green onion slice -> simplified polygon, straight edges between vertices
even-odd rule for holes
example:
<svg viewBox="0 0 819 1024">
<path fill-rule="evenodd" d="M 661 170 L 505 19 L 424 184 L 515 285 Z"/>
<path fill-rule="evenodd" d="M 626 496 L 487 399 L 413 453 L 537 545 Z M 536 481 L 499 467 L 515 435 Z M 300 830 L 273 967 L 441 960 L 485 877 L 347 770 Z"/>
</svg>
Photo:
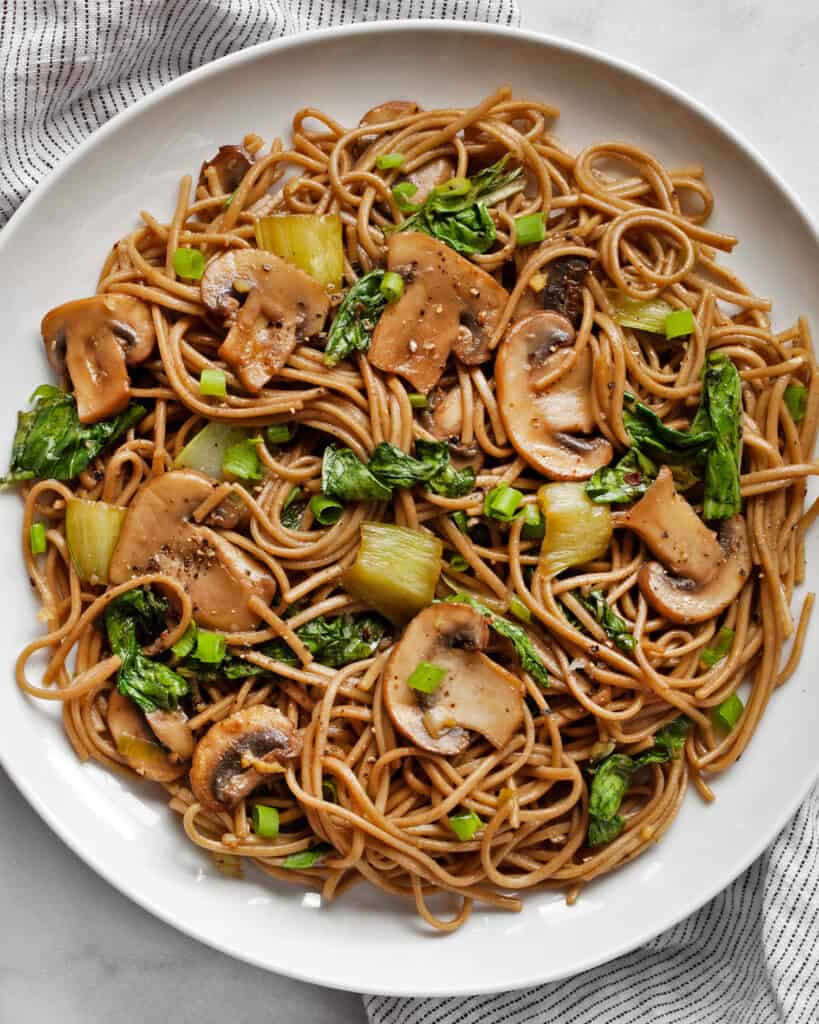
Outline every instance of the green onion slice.
<svg viewBox="0 0 819 1024">
<path fill-rule="evenodd" d="M 406 213 L 414 212 L 417 209 L 416 205 L 410 202 L 411 197 L 418 191 L 417 185 L 408 181 L 397 183 L 392 189 L 396 204 L 401 212 Z"/>
<path fill-rule="evenodd" d="M 469 568 L 469 563 L 461 554 L 454 554 L 449 560 L 449 567 L 452 571 L 463 572 Z"/>
<path fill-rule="evenodd" d="M 418 393 L 410 393 L 408 396 L 411 407 L 415 409 L 426 409 L 428 406 L 428 399 L 424 394 Z"/>
<path fill-rule="evenodd" d="M 466 195 L 470 192 L 472 185 L 471 180 L 466 177 L 454 177 L 430 190 L 437 196 L 453 197 Z"/>
<path fill-rule="evenodd" d="M 312 497 L 310 501 L 310 508 L 319 523 L 324 526 L 331 526 L 336 524 L 340 519 L 343 513 L 343 506 L 339 501 L 324 494 L 317 494 Z"/>
<path fill-rule="evenodd" d="M 462 510 L 458 510 L 451 515 L 452 520 L 461 533 L 466 534 L 468 530 L 468 521 L 466 513 Z"/>
<path fill-rule="evenodd" d="M 195 621 L 191 620 L 185 632 L 175 644 L 171 648 L 173 654 L 179 658 L 183 658 L 189 655 L 193 650 L 196 644 L 197 634 L 198 630 Z"/>
<path fill-rule="evenodd" d="M 431 694 L 436 690 L 446 675 L 446 669 L 428 662 L 422 661 L 413 671 L 407 679 L 407 684 L 411 688 L 424 693 Z"/>
<path fill-rule="evenodd" d="M 535 213 L 515 218 L 516 245 L 523 246 L 539 243 L 544 240 L 546 233 L 544 217 L 542 212 Z"/>
<path fill-rule="evenodd" d="M 459 840 L 463 842 L 470 841 L 480 829 L 484 826 L 484 823 L 473 810 L 467 811 L 461 811 L 451 815 L 447 818 L 447 822 L 450 828 L 455 834 Z"/>
<path fill-rule="evenodd" d="M 807 389 L 801 385 L 790 385 L 785 389 L 784 396 L 784 401 L 795 423 L 800 423 L 803 419 L 806 411 L 807 397 Z"/>
<path fill-rule="evenodd" d="M 484 500 L 483 511 L 486 516 L 502 522 L 510 522 L 518 515 L 523 497 L 523 493 L 507 484 L 502 484 L 486 493 Z"/>
<path fill-rule="evenodd" d="M 729 652 L 731 648 L 735 634 L 733 629 L 724 626 L 720 631 L 713 646 L 703 649 L 700 660 L 703 665 L 707 667 L 712 667 L 724 658 Z"/>
<path fill-rule="evenodd" d="M 196 637 L 196 645 L 194 653 L 194 657 L 201 662 L 209 664 L 218 664 L 224 659 L 226 651 L 226 642 L 223 634 L 208 630 L 198 629 Z"/>
<path fill-rule="evenodd" d="M 690 335 L 694 329 L 694 318 L 692 310 L 688 309 L 675 310 L 666 317 L 664 328 L 666 338 L 670 340 L 679 337 Z"/>
<path fill-rule="evenodd" d="M 46 530 L 43 523 L 38 522 L 31 524 L 30 531 L 30 548 L 32 555 L 38 555 L 46 552 Z"/>
<path fill-rule="evenodd" d="M 521 533 L 522 538 L 528 540 L 537 540 L 542 539 L 545 535 L 545 521 L 543 516 L 536 504 L 529 504 L 524 507 L 523 516 L 523 523 Z"/>
<path fill-rule="evenodd" d="M 227 394 L 226 379 L 225 373 L 220 369 L 210 368 L 206 368 L 201 371 L 200 378 L 200 394 L 204 397 L 214 397 L 225 398 Z"/>
<path fill-rule="evenodd" d="M 380 293 L 387 298 L 388 303 L 393 302 L 400 298 L 404 290 L 404 281 L 401 275 L 394 271 L 385 272 L 380 285 Z"/>
<path fill-rule="evenodd" d="M 395 152 L 393 153 L 382 154 L 377 157 L 375 162 L 378 169 L 386 170 L 400 167 L 405 161 L 405 155 Z"/>
<path fill-rule="evenodd" d="M 509 601 L 509 610 L 515 617 L 524 622 L 531 622 L 531 613 L 529 609 L 517 595 L 513 595 Z"/>
<path fill-rule="evenodd" d="M 285 424 L 271 424 L 265 428 L 265 438 L 268 443 L 275 446 L 285 443 L 293 437 L 293 431 L 289 425 Z"/>
<path fill-rule="evenodd" d="M 326 779 L 322 781 L 322 790 L 326 800 L 329 802 L 338 803 L 338 793 L 335 781 L 331 779 Z"/>
<path fill-rule="evenodd" d="M 744 709 L 744 705 L 740 697 L 735 692 L 723 702 L 712 710 L 712 720 L 716 728 L 726 732 L 730 732 L 738 722 Z"/>
<path fill-rule="evenodd" d="M 253 806 L 252 815 L 252 825 L 254 833 L 262 837 L 272 839 L 277 837 L 279 833 L 279 812 L 277 808 L 261 804 L 257 804 Z"/>
<path fill-rule="evenodd" d="M 172 260 L 174 270 L 178 276 L 192 280 L 198 280 L 202 277 L 205 266 L 205 260 L 203 255 L 199 250 L 186 247 L 179 247 L 174 252 Z"/>
<path fill-rule="evenodd" d="M 281 866 L 288 869 L 304 869 L 313 867 L 329 853 L 332 852 L 332 847 L 326 844 L 322 844 L 311 849 L 292 854 L 286 857 Z"/>
</svg>

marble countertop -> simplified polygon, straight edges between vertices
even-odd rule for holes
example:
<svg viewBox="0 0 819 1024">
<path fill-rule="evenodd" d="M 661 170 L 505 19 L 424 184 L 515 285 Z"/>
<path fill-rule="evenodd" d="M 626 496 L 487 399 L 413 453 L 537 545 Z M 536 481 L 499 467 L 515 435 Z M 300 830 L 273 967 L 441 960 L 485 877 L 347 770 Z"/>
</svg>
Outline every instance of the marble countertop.
<svg viewBox="0 0 819 1024">
<path fill-rule="evenodd" d="M 292 981 L 234 961 L 186 937 L 147 914 L 101 880 L 52 835 L 0 771 L 0 1021 L 29 1024 L 58 1020 L 63 1024 L 92 1024 L 111 1019 L 124 1023 L 172 1019 L 178 1024 L 227 1019 L 233 1024 L 274 1020 L 297 1024 L 365 1021 L 360 998 Z M 799 194 L 810 211 L 819 220 L 819 138 L 816 131 L 815 39 L 819 36 L 819 8 L 806 1 L 689 0 L 683 5 L 655 0 L 633 0 L 617 5 L 588 0 L 562 4 L 520 0 L 524 27 L 582 42 L 639 65 L 677 85 L 708 106 L 745 136 Z M 177 1000 L 181 988 L 185 993 L 185 1009 L 180 1012 Z"/>
</svg>

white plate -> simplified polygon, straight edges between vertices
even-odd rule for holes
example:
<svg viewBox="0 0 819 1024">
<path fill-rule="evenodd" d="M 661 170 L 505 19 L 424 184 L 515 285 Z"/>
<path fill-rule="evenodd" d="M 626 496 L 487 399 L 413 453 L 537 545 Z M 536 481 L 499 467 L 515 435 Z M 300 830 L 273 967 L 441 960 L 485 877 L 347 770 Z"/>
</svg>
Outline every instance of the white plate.
<svg viewBox="0 0 819 1024">
<path fill-rule="evenodd" d="M 371 993 L 443 995 L 513 988 L 569 975 L 626 951 L 680 920 L 730 882 L 771 841 L 803 798 L 816 773 L 819 706 L 809 672 L 819 653 L 815 631 L 810 635 L 802 669 L 774 699 L 746 756 L 716 786 L 719 800 L 708 808 L 692 793 L 667 838 L 633 864 L 588 888 L 572 909 L 557 894 L 527 894 L 520 916 L 480 910 L 454 936 L 430 938 L 408 907 L 360 885 L 329 907 L 320 907 L 318 895 L 275 883 L 250 870 L 243 884 L 217 876 L 202 853 L 184 839 L 179 820 L 146 785 L 130 785 L 94 766 L 77 763 L 51 706 L 22 698 L 12 680 L 15 653 L 40 629 L 19 554 L 20 507 L 15 495 L 0 498 L 0 554 L 5 570 L 2 658 L 9 671 L 0 695 L 0 753 L 8 773 L 55 832 L 101 875 L 145 908 L 198 939 L 249 962 L 309 981 Z M 730 264 L 762 293 L 774 297 L 777 324 L 805 311 L 818 326 L 819 243 L 804 211 L 757 155 L 723 125 L 689 99 L 652 77 L 577 46 L 530 34 L 473 25 L 424 22 L 379 24 L 327 31 L 255 47 L 183 77 L 114 119 L 81 147 L 31 196 L 0 236 L 0 280 L 5 281 L 4 338 L 8 356 L 0 384 L 0 453 L 8 452 L 16 411 L 37 384 L 49 379 L 38 336 L 39 317 L 58 302 L 91 293 L 109 245 L 133 226 L 142 207 L 162 217 L 171 213 L 179 176 L 197 169 L 219 144 L 237 141 L 247 132 L 286 134 L 290 117 L 301 106 L 317 106 L 347 124 L 379 100 L 408 96 L 427 106 L 469 105 L 501 83 L 562 108 L 558 135 L 574 148 L 601 139 L 623 139 L 646 147 L 668 164 L 704 163 L 718 201 L 713 226 L 739 235 L 741 242 Z"/>
</svg>

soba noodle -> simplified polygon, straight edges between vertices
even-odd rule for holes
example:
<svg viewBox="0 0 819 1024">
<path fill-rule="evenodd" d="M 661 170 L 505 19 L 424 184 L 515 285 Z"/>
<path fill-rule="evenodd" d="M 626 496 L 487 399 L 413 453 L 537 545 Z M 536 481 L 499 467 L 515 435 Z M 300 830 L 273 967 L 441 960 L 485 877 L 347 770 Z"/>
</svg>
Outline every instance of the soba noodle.
<svg viewBox="0 0 819 1024">
<path fill-rule="evenodd" d="M 715 202 L 698 165 L 669 169 L 637 146 L 606 141 L 569 154 L 552 133 L 555 109 L 500 89 L 471 109 L 416 110 L 350 130 L 315 108 L 295 114 L 290 143 L 244 138 L 250 164 L 231 195 L 208 164 L 198 184 L 185 176 L 169 221 L 142 212 L 142 225 L 113 245 L 100 274 L 98 292 L 136 297 L 150 307 L 158 348 L 131 378 L 131 395 L 151 411 L 73 481 L 41 480 L 24 484 L 24 557 L 48 630 L 19 655 L 16 681 L 32 697 L 62 701 L 65 730 L 78 756 L 134 776 L 107 726 L 107 708 L 121 662 L 109 652 L 101 625 L 104 610 L 121 592 L 154 585 L 170 598 L 175 617 L 153 651 L 166 650 L 185 634 L 193 613 L 190 597 L 178 581 L 158 570 L 109 587 L 82 584 L 72 563 L 65 532 L 66 502 L 77 496 L 127 507 L 150 480 L 173 469 L 174 459 L 207 420 L 256 427 L 278 422 L 299 425 L 294 439 L 280 448 L 258 447 L 266 474 L 256 486 L 224 481 L 194 517 L 198 522 L 229 495 L 246 508 L 246 521 L 225 534 L 271 574 L 278 590 L 271 605 L 254 598 L 258 627 L 225 634 L 228 650 L 270 673 L 193 683 L 184 704 L 195 740 L 233 713 L 259 704 L 277 708 L 301 734 L 301 755 L 284 763 L 249 757 L 264 782 L 230 809 L 208 809 L 195 800 L 186 774 L 163 785 L 190 841 L 220 857 L 248 859 L 276 879 L 318 889 L 328 901 L 359 879 L 413 901 L 424 921 L 447 932 L 465 923 L 474 902 L 517 911 L 525 890 L 559 886 L 573 901 L 583 884 L 639 856 L 671 827 L 689 783 L 711 801 L 710 780 L 745 752 L 771 696 L 797 667 L 814 595 L 794 620 L 790 607 L 805 573 L 804 538 L 818 507 L 804 508 L 819 410 L 819 385 L 808 323 L 774 331 L 769 318 L 770 305 L 715 259 L 737 240 L 706 227 Z M 386 228 L 402 220 L 391 185 L 443 157 L 460 179 L 505 156 L 526 169 L 527 187 L 492 206 L 497 241 L 471 260 L 510 289 L 490 344 L 495 349 L 559 260 L 572 255 L 589 260 L 575 347 L 591 349 L 594 431 L 620 454 L 632 444 L 623 419 L 625 395 L 634 394 L 668 424 L 685 430 L 697 410 L 707 354 L 724 353 L 739 370 L 743 403 L 741 491 L 753 566 L 733 603 L 717 617 L 693 624 L 672 623 L 648 603 L 636 580 L 651 555 L 629 529 L 616 530 L 605 556 L 556 576 L 538 571 L 540 540 L 525 539 L 520 515 L 507 526 L 483 515 L 483 495 L 503 481 L 521 491 L 528 506 L 545 480 L 509 444 L 490 362 L 470 366 L 450 359 L 441 382 L 460 397 L 460 447 L 482 455 L 473 493 L 451 498 L 420 488 L 398 490 L 388 503 L 350 502 L 336 525 L 320 526 L 308 504 L 296 529 L 281 520 L 293 487 L 305 498 L 321 491 L 322 454 L 331 440 L 366 460 L 383 440 L 409 452 L 417 439 L 432 439 L 400 378 L 375 368 L 363 351 L 329 369 L 323 359 L 324 334 L 299 344 L 279 373 L 257 393 L 248 392 L 216 352 L 225 334 L 205 309 L 199 285 L 174 273 L 174 251 L 191 246 L 206 256 L 255 247 L 255 218 L 277 213 L 338 214 L 343 224 L 345 288 L 385 260 Z M 521 727 L 499 748 L 474 731 L 465 750 L 450 757 L 421 749 L 399 734 L 385 708 L 382 675 L 392 648 L 385 641 L 371 656 L 334 670 L 314 659 L 294 631 L 315 618 L 365 610 L 339 581 L 356 556 L 361 523 L 374 517 L 438 536 L 450 553 L 436 596 L 464 590 L 501 609 L 515 595 L 550 676 L 547 690 L 518 668 L 525 692 Z M 601 753 L 649 750 L 658 731 L 683 714 L 692 725 L 681 756 L 636 774 L 622 805 L 626 826 L 611 843 L 587 845 L 590 772 Z M 688 343 L 668 345 L 618 322 L 611 290 L 641 302 L 658 297 L 695 315 Z M 600 591 L 636 640 L 632 654 L 619 648 L 579 599 L 591 587 Z M 727 734 L 716 731 L 710 713 L 742 686 L 746 695 L 742 718 Z M 546 238 L 537 245 L 515 246 L 515 219 L 540 210 L 546 215 Z M 254 803 L 279 809 L 279 836 L 265 838 L 250 828 Z M 476 813 L 483 827 L 468 840 L 458 839 L 446 819 L 459 808 Z M 228 394 L 222 401 L 202 396 L 199 375 L 208 367 L 224 371 Z M 298 656 L 294 663 L 272 660 L 257 648 L 282 635 Z M 734 632 L 728 655 L 708 666 L 701 658 L 723 628 Z M 313 866 L 285 866 L 288 856 L 313 849 L 318 841 L 331 847 Z M 784 394 L 794 384 L 808 392 L 801 422 L 793 418 Z M 32 556 L 28 531 L 38 519 L 47 525 L 46 554 Z M 437 892 L 456 897 L 456 911 L 444 917 L 427 905 Z M 32 681 L 28 662 L 41 650 L 49 658 L 41 682 Z M 402 153 L 401 169 L 378 169 L 378 153 Z M 461 533 L 451 516 L 459 510 L 482 528 Z"/>
</svg>

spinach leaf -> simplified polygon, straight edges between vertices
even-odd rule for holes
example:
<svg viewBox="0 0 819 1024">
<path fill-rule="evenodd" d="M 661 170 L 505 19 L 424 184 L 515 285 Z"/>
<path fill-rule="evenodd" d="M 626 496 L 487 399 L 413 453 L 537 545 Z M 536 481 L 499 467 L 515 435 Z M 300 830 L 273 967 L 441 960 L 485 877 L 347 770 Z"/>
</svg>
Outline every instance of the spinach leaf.
<svg viewBox="0 0 819 1024">
<path fill-rule="evenodd" d="M 306 501 L 300 500 L 302 493 L 301 488 L 297 487 L 293 487 L 284 502 L 280 518 L 283 526 L 289 529 L 295 530 L 300 529 L 302 517 L 306 506 Z"/>
<path fill-rule="evenodd" d="M 575 596 L 582 605 L 595 619 L 602 627 L 605 632 L 621 650 L 630 653 L 634 650 L 636 643 L 634 636 L 629 632 L 625 622 L 611 607 L 606 600 L 602 591 L 597 589 L 591 589 L 585 597 L 578 592 Z"/>
<path fill-rule="evenodd" d="M 18 413 L 18 423 L 12 446 L 11 462 L 8 474 L 0 480 L 0 486 L 31 478 L 69 480 L 79 475 L 106 446 L 142 419 L 146 413 L 146 408 L 134 402 L 124 411 L 111 419 L 88 425 L 79 423 L 75 398 L 50 385 L 41 385 L 32 395 L 33 409 Z"/>
<path fill-rule="evenodd" d="M 387 302 L 387 298 L 379 290 L 385 271 L 377 268 L 364 275 L 350 287 L 339 306 L 329 332 L 324 358 L 325 365 L 332 367 L 355 351 L 368 351 L 373 330 Z"/>
<path fill-rule="evenodd" d="M 112 600 L 105 610 L 105 624 L 110 651 L 121 658 L 121 663 L 117 677 L 117 687 L 120 693 L 130 698 L 146 713 L 159 709 L 170 710 L 176 708 L 179 698 L 188 693 L 189 687 L 184 678 L 162 662 L 147 657 L 141 649 L 138 639 L 138 631 L 148 637 L 155 637 L 165 628 L 164 615 L 167 609 L 167 602 L 142 587 L 127 592 Z"/>
<path fill-rule="evenodd" d="M 703 515 L 706 520 L 726 518 L 741 512 L 740 482 L 742 397 L 740 376 L 734 364 L 725 354 L 716 353 L 709 355 L 704 373 L 701 403 L 691 427 L 692 431 L 703 428 L 711 431 L 714 440 L 706 454 Z"/>
<path fill-rule="evenodd" d="M 325 494 L 342 500 L 383 501 L 391 498 L 392 490 L 388 487 L 384 486 L 350 449 L 329 445 L 324 451 L 322 470 L 322 490 Z"/>
<path fill-rule="evenodd" d="M 679 757 L 691 724 L 685 717 L 680 716 L 655 734 L 653 747 L 640 754 L 633 756 L 615 753 L 601 761 L 595 769 L 590 791 L 588 841 L 589 846 L 596 846 L 616 838 L 625 826 L 625 820 L 618 812 L 635 772 L 646 765 L 666 763 Z"/>
<path fill-rule="evenodd" d="M 401 224 L 390 230 L 397 231 L 411 230 L 423 232 L 447 244 L 461 254 L 468 255 L 487 252 L 496 239 L 496 228 L 487 207 L 523 189 L 525 185 L 522 167 L 507 171 L 508 155 L 499 161 L 469 178 L 454 178 L 431 190 L 424 202 Z"/>
<path fill-rule="evenodd" d="M 459 497 L 470 493 L 474 485 L 475 475 L 470 466 L 458 471 L 450 465 L 448 447 L 445 442 L 427 442 L 419 439 L 415 444 L 416 454 L 415 458 L 386 441 L 377 445 L 368 464 L 364 465 L 351 450 L 331 445 L 325 450 L 322 472 L 322 489 L 325 494 L 343 500 L 387 500 L 396 487 L 409 487 L 422 482 L 436 493 L 451 497 Z"/>
<path fill-rule="evenodd" d="M 224 680 L 237 680 L 259 675 L 269 674 L 267 669 L 244 660 L 232 654 L 228 651 L 222 661 L 216 664 L 203 662 L 192 656 L 186 657 L 176 668 L 179 674 L 186 678 L 194 678 L 201 682 L 214 683 Z"/>
<path fill-rule="evenodd" d="M 670 465 L 676 462 L 685 462 L 703 456 L 714 440 L 713 432 L 707 424 L 698 424 L 696 418 L 689 431 L 680 431 L 666 425 L 652 409 L 628 394 L 624 400 L 624 424 L 636 449 L 655 461 Z"/>
<path fill-rule="evenodd" d="M 794 422 L 798 425 L 803 420 L 806 412 L 807 402 L 807 388 L 802 385 L 789 385 L 785 390 L 783 397 L 784 402 L 789 411 Z"/>
<path fill-rule="evenodd" d="M 295 632 L 317 661 L 332 668 L 339 668 L 356 661 L 371 657 L 386 633 L 386 625 L 380 617 L 372 614 L 363 614 L 358 616 L 343 615 L 332 618 L 318 617 L 297 628 Z M 261 647 L 260 651 L 267 656 L 289 665 L 299 665 L 299 660 L 284 639 L 278 639 Z"/>
<path fill-rule="evenodd" d="M 523 627 L 513 623 L 495 613 L 473 596 L 464 592 L 458 592 L 445 599 L 449 602 L 468 604 L 479 611 L 488 621 L 489 627 L 499 635 L 507 639 L 512 643 L 522 669 L 530 675 L 541 688 L 548 689 L 550 684 L 547 670 L 533 642 Z"/>
<path fill-rule="evenodd" d="M 658 470 L 656 464 L 633 447 L 615 465 L 602 467 L 595 472 L 586 485 L 586 492 L 590 499 L 597 503 L 629 503 L 635 501 L 643 495 L 656 477 Z"/>
</svg>

